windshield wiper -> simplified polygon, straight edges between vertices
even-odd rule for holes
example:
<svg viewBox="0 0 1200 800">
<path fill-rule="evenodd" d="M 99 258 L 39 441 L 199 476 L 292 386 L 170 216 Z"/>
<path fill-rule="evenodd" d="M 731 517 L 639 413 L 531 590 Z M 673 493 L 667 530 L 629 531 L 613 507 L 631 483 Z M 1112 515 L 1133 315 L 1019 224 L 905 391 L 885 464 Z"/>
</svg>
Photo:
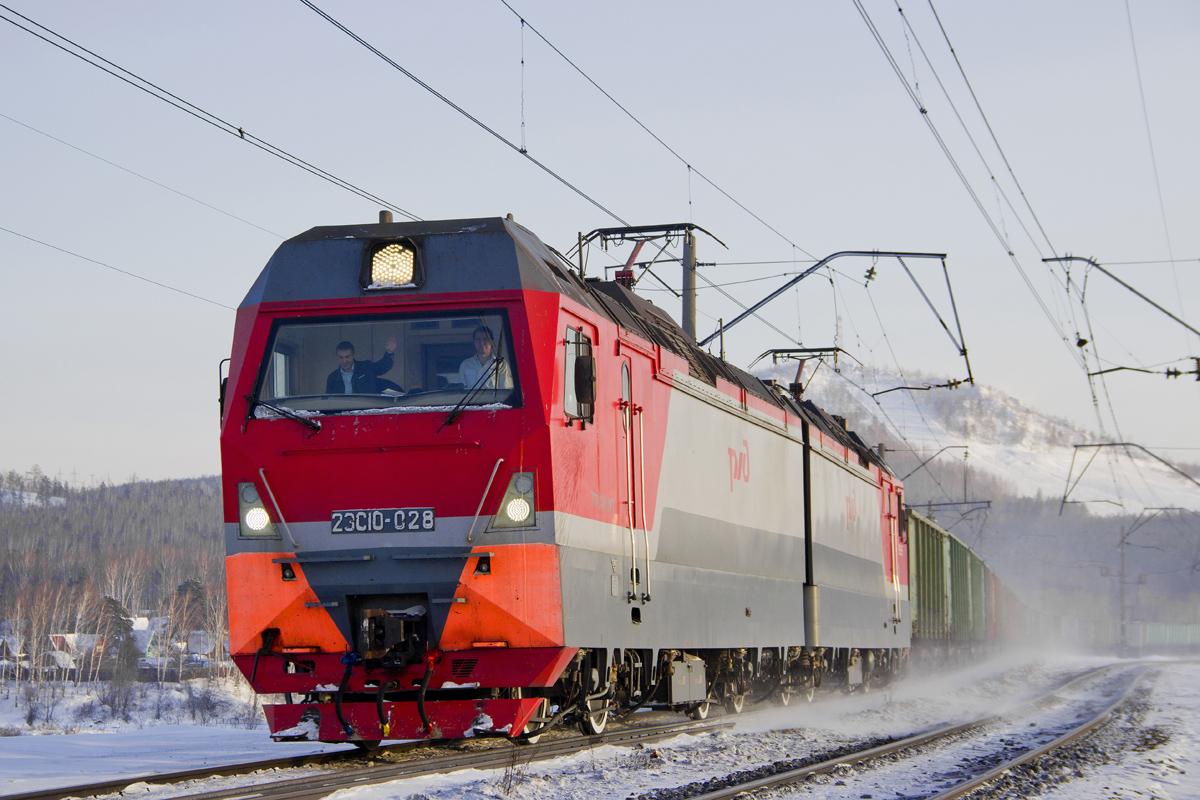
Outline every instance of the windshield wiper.
<svg viewBox="0 0 1200 800">
<path fill-rule="evenodd" d="M 282 416 L 293 420 L 309 428 L 315 432 L 319 432 L 321 428 L 320 422 L 302 416 L 288 409 L 264 401 L 258 400 L 249 395 L 243 396 L 250 404 L 250 410 L 252 414 L 255 407 L 260 406 L 264 407 Z"/>
<path fill-rule="evenodd" d="M 466 405 L 484 388 L 489 377 L 493 378 L 496 385 L 493 390 L 499 392 L 500 368 L 503 363 L 503 357 L 493 357 L 493 365 L 488 371 L 481 374 L 472 388 L 454 407 L 448 414 L 446 418 L 435 433 L 439 433 L 445 427 L 453 423 L 465 409 Z"/>
</svg>

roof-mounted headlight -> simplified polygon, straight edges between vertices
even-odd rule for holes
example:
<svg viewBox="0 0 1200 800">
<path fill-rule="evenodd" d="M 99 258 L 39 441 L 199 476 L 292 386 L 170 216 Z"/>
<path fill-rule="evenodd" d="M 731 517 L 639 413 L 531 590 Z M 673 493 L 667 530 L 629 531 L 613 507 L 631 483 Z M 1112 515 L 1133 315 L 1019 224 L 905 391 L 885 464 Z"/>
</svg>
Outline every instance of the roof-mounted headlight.
<svg viewBox="0 0 1200 800">
<path fill-rule="evenodd" d="M 419 255 L 416 247 L 408 239 L 377 244 L 369 249 L 367 259 L 360 279 L 364 290 L 388 290 L 417 288 L 421 283 L 423 278 Z"/>
</svg>

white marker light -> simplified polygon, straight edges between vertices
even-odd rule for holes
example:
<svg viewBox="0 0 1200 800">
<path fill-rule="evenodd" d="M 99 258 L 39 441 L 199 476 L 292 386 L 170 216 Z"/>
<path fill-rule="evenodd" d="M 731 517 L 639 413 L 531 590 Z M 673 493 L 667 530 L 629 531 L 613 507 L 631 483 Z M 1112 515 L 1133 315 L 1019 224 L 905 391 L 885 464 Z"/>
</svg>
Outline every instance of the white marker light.
<svg viewBox="0 0 1200 800">
<path fill-rule="evenodd" d="M 246 525 L 253 531 L 261 531 L 266 528 L 270 521 L 267 512 L 262 508 L 253 508 L 246 513 Z"/>
<path fill-rule="evenodd" d="M 530 506 L 528 502 L 522 498 L 514 498 L 506 505 L 506 514 L 511 521 L 516 522 L 521 522 L 528 518 L 530 514 Z"/>
<path fill-rule="evenodd" d="M 535 495 L 535 472 L 515 472 L 510 479 L 508 487 L 494 516 L 489 530 L 536 527 L 537 523 Z"/>
</svg>

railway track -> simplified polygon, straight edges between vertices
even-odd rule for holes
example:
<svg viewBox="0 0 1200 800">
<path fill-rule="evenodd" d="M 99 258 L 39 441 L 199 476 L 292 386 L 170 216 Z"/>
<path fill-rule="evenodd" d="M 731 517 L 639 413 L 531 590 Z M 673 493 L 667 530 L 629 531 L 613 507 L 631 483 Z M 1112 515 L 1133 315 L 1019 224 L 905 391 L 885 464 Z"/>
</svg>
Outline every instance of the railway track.
<svg viewBox="0 0 1200 800">
<path fill-rule="evenodd" d="M 346 764 L 369 757 L 374 761 L 383 756 L 398 755 L 403 759 L 396 763 L 371 765 L 282 780 L 267 779 L 259 783 L 197 793 L 171 795 L 177 800 L 285 800 L 300 800 L 323 797 L 338 790 L 466 769 L 492 769 L 519 766 L 569 755 L 600 745 L 632 745 L 653 743 L 684 733 L 698 734 L 734 727 L 733 718 L 702 722 L 675 722 L 667 724 L 631 725 L 595 736 L 573 735 L 550 739 L 528 746 L 513 745 L 506 739 L 479 740 L 495 744 L 477 752 L 428 755 L 433 751 L 443 750 L 440 744 L 457 745 L 458 741 L 412 742 L 381 748 L 369 754 L 354 751 L 262 761 L 244 764 L 141 776 L 59 789 L 4 796 L 3 800 L 62 800 L 66 798 L 100 797 L 122 793 L 129 786 L 141 783 L 167 784 L 223 776 L 247 775 L 264 769 Z"/>
<path fill-rule="evenodd" d="M 361 760 L 364 753 L 356 748 L 343 751 L 277 758 L 167 772 L 162 772 L 133 777 L 127 777 L 67 787 L 14 794 L 3 794 L 3 800 L 62 800 L 66 798 L 90 797 L 118 792 L 135 783 L 158 785 L 177 783 L 214 777 L 242 775 L 260 771 L 276 769 L 294 769 L 314 766 L 335 765 L 341 762 Z M 437 746 L 438 742 L 409 742 L 380 747 L 375 753 L 406 753 Z"/>
<path fill-rule="evenodd" d="M 642 795 L 645 800 L 692 799 L 712 800 L 808 780 L 830 783 L 840 778 L 838 790 L 856 795 L 894 796 L 901 785 L 907 798 L 954 798 L 1018 766 L 1084 735 L 1107 719 L 1136 683 L 1131 667 L 1110 665 L 1058 683 L 1022 708 L 1020 722 L 1013 722 L 1018 712 L 988 716 L 872 746 L 847 745 L 837 752 L 756 768 L 752 774 L 743 773 Z M 627 745 L 647 744 L 683 733 L 703 733 L 731 727 L 749 714 L 702 723 L 649 721 L 613 729 L 605 735 L 588 737 L 558 735 L 533 746 L 513 747 L 504 738 L 474 740 L 470 745 L 476 752 L 461 753 L 463 743 L 415 742 L 379 749 L 365 767 L 362 755 L 352 751 L 315 757 L 276 759 L 267 762 L 139 777 L 54 791 L 5 796 L 4 800 L 55 800 L 117 793 L 134 783 L 179 783 L 221 775 L 242 775 L 269 768 L 328 766 L 328 772 L 281 780 L 277 776 L 257 775 L 236 785 L 195 793 L 195 789 L 180 785 L 169 792 L 172 797 L 200 800 L 279 800 L 323 797 L 340 789 L 470 769 L 520 771 L 534 763 L 576 753 L 602 744 Z M 1084 685 L 1107 681 L 1107 689 L 1083 688 L 1083 700 L 1066 700 Z M 905 764 L 925 781 L 897 776 L 896 769 Z M 378 759 L 397 759 L 394 763 L 379 764 Z M 840 786 L 850 781 L 854 791 Z M 874 788 L 881 781 L 888 789 Z"/>
<path fill-rule="evenodd" d="M 1106 723 L 1135 690 L 1149 666 L 1109 666 L 1090 671 L 1043 694 L 1017 711 L 983 717 L 852 752 L 777 771 L 758 769 L 751 774 L 712 780 L 705 783 L 642 795 L 643 799 L 725 800 L 769 789 L 780 789 L 771 796 L 788 796 L 784 787 L 812 780 L 815 776 L 830 775 L 840 778 L 835 785 L 843 796 L 894 796 L 899 792 L 908 799 L 951 800 L 965 795 L 1090 734 Z M 1071 703 L 1061 698 L 1088 681 L 1106 682 L 1103 698 L 1087 697 Z M 796 786 L 796 796 L 808 793 Z"/>
</svg>

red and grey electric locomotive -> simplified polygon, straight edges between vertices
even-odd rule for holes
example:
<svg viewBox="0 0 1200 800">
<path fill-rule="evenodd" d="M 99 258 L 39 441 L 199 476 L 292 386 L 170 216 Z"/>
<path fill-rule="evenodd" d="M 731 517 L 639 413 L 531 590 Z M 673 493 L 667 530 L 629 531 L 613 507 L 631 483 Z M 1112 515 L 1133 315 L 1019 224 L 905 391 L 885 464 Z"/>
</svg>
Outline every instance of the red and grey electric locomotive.
<svg viewBox="0 0 1200 800">
<path fill-rule="evenodd" d="M 901 485 L 877 454 L 825 412 L 704 352 L 664 312 L 618 283 L 582 278 L 564 258 L 510 218 L 317 227 L 282 244 L 239 307 L 222 407 L 222 458 L 231 651 L 254 690 L 284 700 L 264 706 L 273 737 L 370 743 L 386 738 L 460 737 L 489 734 L 529 737 L 563 721 L 596 733 L 612 713 L 640 706 L 670 707 L 702 718 L 714 702 L 737 712 L 748 698 L 787 702 L 831 678 L 857 686 L 895 670 L 909 646 L 907 539 L 900 527 Z"/>
</svg>

